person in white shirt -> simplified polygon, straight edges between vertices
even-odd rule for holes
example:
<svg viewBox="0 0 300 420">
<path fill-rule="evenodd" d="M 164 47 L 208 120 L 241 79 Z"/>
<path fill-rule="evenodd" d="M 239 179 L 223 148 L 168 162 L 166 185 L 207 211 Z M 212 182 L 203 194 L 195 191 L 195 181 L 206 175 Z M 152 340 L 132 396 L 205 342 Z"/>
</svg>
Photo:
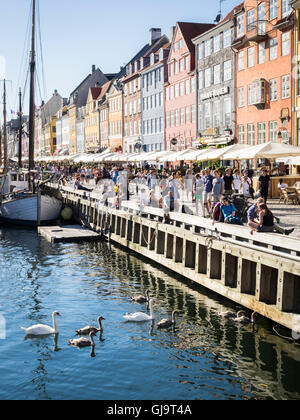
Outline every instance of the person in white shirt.
<svg viewBox="0 0 300 420">
<path fill-rule="evenodd" d="M 249 197 L 251 196 L 250 192 L 250 188 L 251 184 L 249 182 L 249 178 L 246 176 L 245 175 L 242 179 L 242 181 L 240 187 L 240 193 L 244 195 L 245 197 Z"/>
<path fill-rule="evenodd" d="M 240 171 L 237 169 L 235 169 L 233 177 L 233 181 L 235 193 L 238 193 L 240 190 L 241 185 L 242 181 L 242 179 L 240 175 Z"/>
</svg>

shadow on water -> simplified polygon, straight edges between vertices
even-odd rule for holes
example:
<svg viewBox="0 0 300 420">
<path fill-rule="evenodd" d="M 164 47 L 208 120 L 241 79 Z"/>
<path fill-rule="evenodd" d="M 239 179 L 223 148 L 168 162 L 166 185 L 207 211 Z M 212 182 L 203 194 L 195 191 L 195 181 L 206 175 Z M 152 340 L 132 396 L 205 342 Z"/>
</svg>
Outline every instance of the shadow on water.
<svg viewBox="0 0 300 420">
<path fill-rule="evenodd" d="M 13 337 L 20 326 L 28 326 L 34 323 L 49 323 L 53 310 L 60 309 L 64 316 L 61 321 L 60 336 L 24 339 L 21 331 L 16 334 L 16 345 L 10 340 L 0 344 L 0 357 L 5 365 L 0 387 L 5 383 L 7 388 L 0 391 L 0 396 L 7 398 L 96 398 L 98 394 L 97 386 L 102 385 L 104 398 L 146 399 L 153 388 L 152 398 L 161 399 L 199 398 L 236 399 L 300 399 L 300 349 L 273 334 L 270 321 L 260 318 L 254 332 L 251 326 L 244 326 L 219 317 L 220 311 L 240 309 L 235 304 L 193 283 L 117 247 L 94 243 L 90 244 L 51 245 L 33 231 L 2 229 L 0 233 L 0 263 L 2 287 L 0 291 L 0 312 L 4 312 L 9 321 L 8 337 Z M 146 311 L 146 306 L 133 304 L 130 300 L 131 295 L 144 294 L 149 288 L 155 303 L 156 321 L 171 316 L 173 309 L 179 312 L 176 329 L 158 330 L 154 322 L 143 325 L 124 325 L 122 316 L 125 312 Z M 68 348 L 67 341 L 71 332 L 87 323 L 93 322 L 105 311 L 104 333 L 99 335 L 95 350 L 78 352 Z M 151 385 L 143 380 L 146 374 L 151 375 Z M 83 391 L 81 381 L 92 384 Z M 134 381 L 140 382 L 133 388 Z"/>
</svg>

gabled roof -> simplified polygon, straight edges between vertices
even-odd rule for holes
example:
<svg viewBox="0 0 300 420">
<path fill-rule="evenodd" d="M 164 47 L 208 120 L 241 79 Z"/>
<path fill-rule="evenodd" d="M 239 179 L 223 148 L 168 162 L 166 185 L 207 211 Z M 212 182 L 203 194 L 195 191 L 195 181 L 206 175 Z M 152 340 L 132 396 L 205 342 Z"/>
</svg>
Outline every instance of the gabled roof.
<svg viewBox="0 0 300 420">
<path fill-rule="evenodd" d="M 195 53 L 195 46 L 192 41 L 193 38 L 195 38 L 203 33 L 204 33 L 209 30 L 215 26 L 215 24 L 201 23 L 179 22 L 177 22 L 177 28 L 179 28 L 182 34 L 187 46 L 190 53 L 193 54 Z"/>
<path fill-rule="evenodd" d="M 97 99 L 100 100 L 105 96 L 113 83 L 113 82 L 111 79 L 110 81 L 106 83 L 106 84 L 101 87 L 101 90 L 99 95 Z"/>
<path fill-rule="evenodd" d="M 99 68 L 92 72 L 94 73 L 88 75 L 80 85 L 71 93 L 71 97 L 76 95 L 76 101 L 75 101 L 77 109 L 82 107 L 86 105 L 87 104 L 87 100 L 90 89 L 91 88 L 93 88 L 98 84 L 100 88 L 102 86 L 109 81 L 108 80 L 107 78 Z"/>
<path fill-rule="evenodd" d="M 93 100 L 96 100 L 98 97 L 101 91 L 101 87 L 94 87 L 90 88 L 91 95 Z"/>
<path fill-rule="evenodd" d="M 228 21 L 232 19 L 233 19 L 235 13 L 239 11 L 243 8 L 244 4 L 244 2 L 236 6 L 227 14 L 225 18 L 218 23 L 218 25 L 219 25 Z"/>
<path fill-rule="evenodd" d="M 159 46 L 159 49 L 162 42 L 164 43 L 164 44 L 168 42 L 168 37 L 167 39 L 166 35 L 163 35 L 151 45 L 147 44 L 132 58 L 120 72 L 116 77 L 116 79 L 119 79 L 125 76 L 126 76 L 126 68 L 129 64 L 133 63 L 143 57 L 145 57 L 149 56 L 152 52 L 156 52 Z"/>
</svg>

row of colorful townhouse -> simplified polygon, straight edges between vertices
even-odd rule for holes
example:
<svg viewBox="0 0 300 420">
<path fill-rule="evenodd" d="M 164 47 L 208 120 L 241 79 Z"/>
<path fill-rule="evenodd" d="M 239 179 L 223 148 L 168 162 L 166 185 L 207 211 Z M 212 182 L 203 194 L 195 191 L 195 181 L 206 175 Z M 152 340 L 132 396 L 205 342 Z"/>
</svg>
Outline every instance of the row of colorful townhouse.
<svg viewBox="0 0 300 420">
<path fill-rule="evenodd" d="M 109 148 L 113 151 L 133 152 L 138 151 L 182 150 L 193 146 L 222 145 L 236 142 L 253 145 L 266 142 L 283 142 L 300 145 L 300 86 L 299 81 L 300 53 L 300 0 L 270 0 L 262 1 L 246 0 L 237 6 L 218 24 L 178 22 L 172 29 L 169 38 L 156 28 L 150 30 L 150 41 L 116 74 L 104 74 L 93 65 L 92 73 L 71 93 L 69 100 L 64 99 L 55 91 L 53 97 L 37 111 L 36 124 L 36 150 L 40 155 L 69 154 L 84 152 L 96 152 Z"/>
</svg>

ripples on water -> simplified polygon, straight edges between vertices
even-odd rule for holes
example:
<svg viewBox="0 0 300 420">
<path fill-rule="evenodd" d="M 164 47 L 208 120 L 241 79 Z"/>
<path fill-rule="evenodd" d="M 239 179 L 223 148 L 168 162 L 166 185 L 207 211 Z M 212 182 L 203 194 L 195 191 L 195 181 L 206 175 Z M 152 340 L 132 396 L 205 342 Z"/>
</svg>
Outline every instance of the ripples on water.
<svg viewBox="0 0 300 420">
<path fill-rule="evenodd" d="M 251 326 L 236 325 L 229 321 L 219 319 L 218 312 L 234 308 L 233 304 L 195 285 L 191 285 L 147 262 L 138 259 L 135 255 L 104 244 L 85 244 L 51 245 L 31 231 L 2 229 L 0 240 L 0 313 L 5 315 L 7 323 L 7 340 L 0 340 L 0 398 L 5 399 L 174 399 L 298 399 L 300 395 L 300 349 L 273 335 L 268 322 L 261 318 L 254 334 Z M 136 324 L 123 322 L 122 315 L 127 312 L 144 311 L 146 306 L 132 304 L 129 296 L 144 293 L 149 287 L 154 297 L 156 320 L 170 315 L 175 308 L 180 313 L 177 331 L 159 331 L 149 323 Z M 67 345 L 67 339 L 74 337 L 73 331 L 88 324 L 95 323 L 100 314 L 106 318 L 102 340 L 96 339 L 95 357 L 91 358 L 89 349 L 78 350 Z M 58 319 L 60 332 L 56 343 L 53 337 L 25 341 L 20 326 L 29 326 L 35 323 L 51 323 L 52 310 L 59 310 L 64 317 Z"/>
</svg>

